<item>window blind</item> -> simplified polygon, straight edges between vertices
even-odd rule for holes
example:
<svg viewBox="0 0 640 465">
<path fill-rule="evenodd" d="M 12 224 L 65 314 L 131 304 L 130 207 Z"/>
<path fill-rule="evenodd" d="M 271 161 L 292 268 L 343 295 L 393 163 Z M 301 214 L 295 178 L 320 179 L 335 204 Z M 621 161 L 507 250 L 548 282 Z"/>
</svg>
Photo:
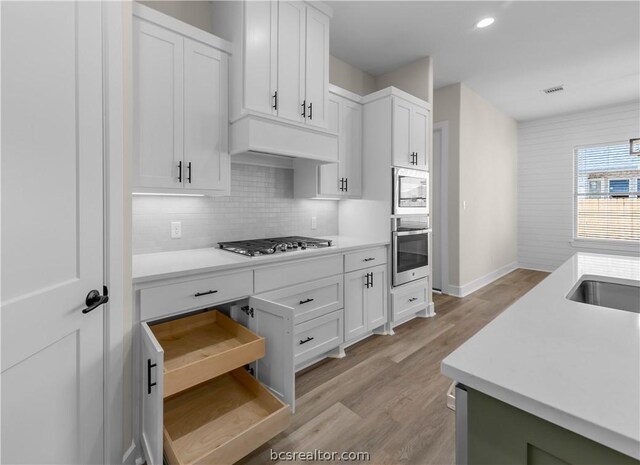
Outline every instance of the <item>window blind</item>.
<svg viewBox="0 0 640 465">
<path fill-rule="evenodd" d="M 598 145 L 578 147 L 575 150 L 575 237 L 580 238 L 631 240 L 640 240 L 640 157 L 631 155 L 628 141 Z"/>
</svg>

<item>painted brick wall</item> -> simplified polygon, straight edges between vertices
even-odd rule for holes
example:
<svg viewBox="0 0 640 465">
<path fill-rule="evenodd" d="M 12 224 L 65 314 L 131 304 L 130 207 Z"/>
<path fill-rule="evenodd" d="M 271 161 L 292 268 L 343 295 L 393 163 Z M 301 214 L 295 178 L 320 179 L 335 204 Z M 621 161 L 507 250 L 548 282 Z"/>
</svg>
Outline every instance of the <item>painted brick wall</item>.
<svg viewBox="0 0 640 465">
<path fill-rule="evenodd" d="M 231 173 L 231 195 L 227 197 L 195 197 L 133 196 L 133 253 L 137 254 L 209 247 L 220 241 L 236 240 L 287 235 L 305 235 L 319 237 L 338 234 L 338 202 L 327 200 L 302 200 L 293 198 L 293 170 L 286 169 L 232 164 Z M 182 222 L 182 239 L 170 239 L 170 224 L 173 220 Z M 317 217 L 317 229 L 311 230 L 311 216 Z"/>
</svg>

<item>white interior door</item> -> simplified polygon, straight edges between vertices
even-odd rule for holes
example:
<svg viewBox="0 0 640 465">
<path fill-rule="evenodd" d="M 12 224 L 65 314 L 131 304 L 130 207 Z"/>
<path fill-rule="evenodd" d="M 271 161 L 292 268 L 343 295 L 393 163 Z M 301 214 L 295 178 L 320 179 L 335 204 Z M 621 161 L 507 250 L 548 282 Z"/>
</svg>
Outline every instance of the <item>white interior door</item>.
<svg viewBox="0 0 640 465">
<path fill-rule="evenodd" d="M 299 1 L 280 1 L 278 7 L 278 84 L 277 88 L 278 94 L 278 116 L 300 122 L 304 121 L 302 105 L 305 99 L 304 79 L 305 57 L 305 13 L 306 7 L 304 3 Z M 303 112 L 306 114 L 306 107 Z"/>
<path fill-rule="evenodd" d="M 319 127 L 327 127 L 327 116 L 329 73 L 329 34 L 330 30 L 329 17 L 312 7 L 308 7 L 306 22 L 306 51 L 305 55 L 306 63 L 305 80 L 306 78 L 307 123 Z"/>
<path fill-rule="evenodd" d="M 448 280 L 448 242 L 447 238 L 448 224 L 448 207 L 447 196 L 448 184 L 447 153 L 448 123 L 434 123 L 433 136 L 433 166 L 431 170 L 432 188 L 432 249 L 431 253 L 432 261 L 432 289 L 447 292 Z"/>
<path fill-rule="evenodd" d="M 102 55 L 101 4 L 96 2 L 1 2 L 2 80 L 2 185 L 2 336 L 1 359 L 2 463 L 103 463 L 103 306 L 83 315 L 86 294 L 94 288 L 102 292 L 103 280 Z"/>
<path fill-rule="evenodd" d="M 178 34 L 134 17 L 133 49 L 134 79 L 134 149 L 133 182 L 134 187 L 160 188 L 181 188 L 183 184 L 180 180 L 185 171 L 183 165 L 181 174 L 179 165 L 183 160 L 183 38 Z"/>
<path fill-rule="evenodd" d="M 206 45 L 184 38 L 184 160 L 185 166 L 184 187 L 195 189 L 225 190 L 229 187 L 228 118 L 227 78 L 228 72 L 227 55 Z"/>
</svg>

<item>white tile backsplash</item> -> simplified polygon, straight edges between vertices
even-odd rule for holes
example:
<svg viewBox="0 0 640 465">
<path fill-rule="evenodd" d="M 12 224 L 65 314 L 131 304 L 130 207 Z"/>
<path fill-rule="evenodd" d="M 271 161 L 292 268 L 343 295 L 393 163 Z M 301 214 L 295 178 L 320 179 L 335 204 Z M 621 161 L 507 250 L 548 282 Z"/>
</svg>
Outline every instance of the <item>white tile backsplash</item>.
<svg viewBox="0 0 640 465">
<path fill-rule="evenodd" d="M 231 164 L 231 195 L 226 197 L 133 196 L 133 250 L 135 254 L 209 247 L 220 241 L 238 240 L 286 235 L 303 235 L 319 237 L 338 234 L 338 202 L 327 200 L 302 200 L 293 198 L 293 170 L 287 169 Z M 171 221 L 180 221 L 182 225 L 182 238 L 171 239 Z M 311 216 L 317 217 L 317 229 L 311 230 Z"/>
</svg>

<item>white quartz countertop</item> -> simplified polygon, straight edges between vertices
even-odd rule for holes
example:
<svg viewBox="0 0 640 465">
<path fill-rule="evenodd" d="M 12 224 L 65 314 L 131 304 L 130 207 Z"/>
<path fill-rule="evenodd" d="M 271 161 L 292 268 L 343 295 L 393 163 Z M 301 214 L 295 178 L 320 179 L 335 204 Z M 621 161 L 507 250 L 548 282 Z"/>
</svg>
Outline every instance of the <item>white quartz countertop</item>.
<svg viewBox="0 0 640 465">
<path fill-rule="evenodd" d="M 635 458 L 640 460 L 640 314 L 571 301 L 565 298 L 584 277 L 603 277 L 605 281 L 639 285 L 640 277 L 640 258 L 578 253 L 469 340 L 443 360 L 441 368 L 443 374 L 470 387 Z"/>
<path fill-rule="evenodd" d="M 227 251 L 214 247 L 167 252 L 133 255 L 132 274 L 134 284 L 163 279 L 188 276 L 196 274 L 259 266 L 294 260 L 311 258 L 379 246 L 389 245 L 389 241 L 339 236 L 325 236 L 321 238 L 333 240 L 331 247 L 277 253 L 270 255 L 251 257 Z"/>
</svg>

